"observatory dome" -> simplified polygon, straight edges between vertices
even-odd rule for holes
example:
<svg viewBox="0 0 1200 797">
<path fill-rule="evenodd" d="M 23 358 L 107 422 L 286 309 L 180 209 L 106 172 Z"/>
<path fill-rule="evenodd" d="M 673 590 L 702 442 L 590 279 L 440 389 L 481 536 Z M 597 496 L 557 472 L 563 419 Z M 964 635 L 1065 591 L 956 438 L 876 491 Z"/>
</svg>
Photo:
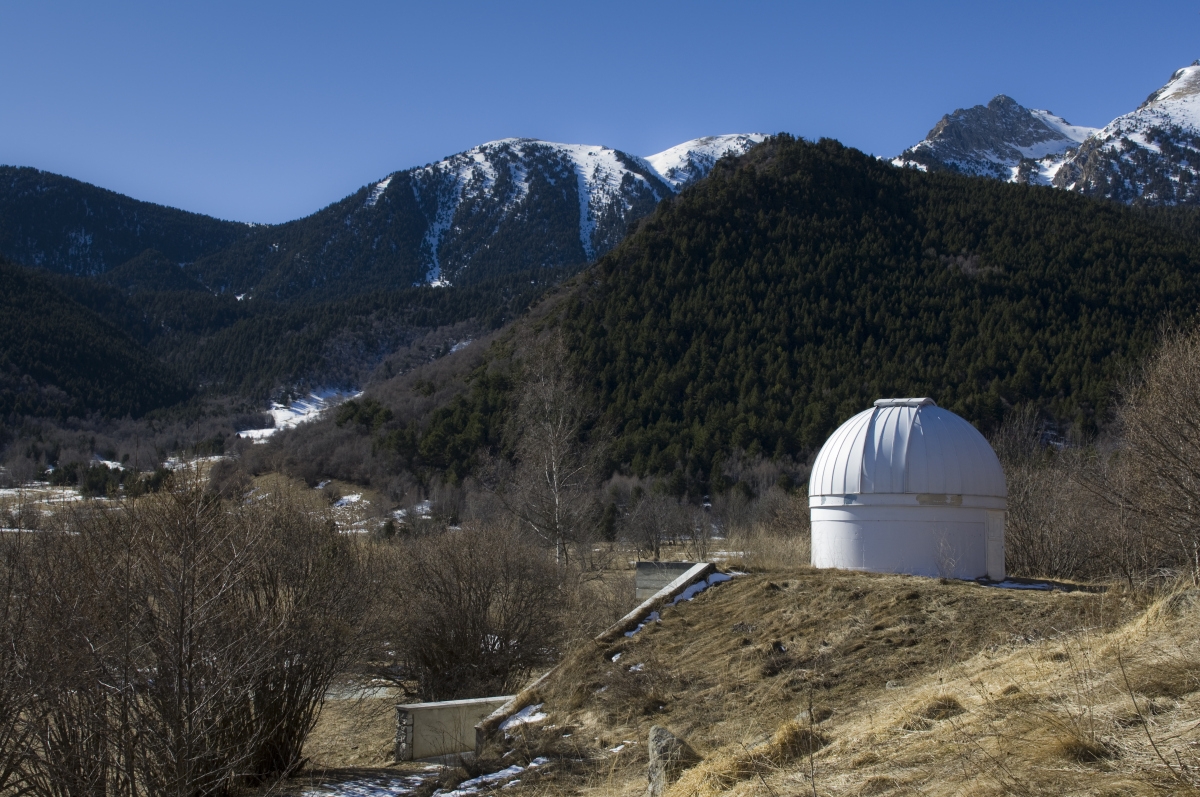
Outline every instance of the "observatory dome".
<svg viewBox="0 0 1200 797">
<path fill-rule="evenodd" d="M 1004 524 L 1007 491 L 1003 468 L 988 442 L 970 423 L 927 398 L 882 399 L 838 428 L 826 442 L 814 462 L 809 484 L 809 502 L 812 524 L 812 562 L 814 566 L 961 578 L 1004 579 Z"/>
<path fill-rule="evenodd" d="M 940 407 L 930 398 L 878 399 L 873 408 L 857 414 L 837 429 L 822 447 L 814 464 L 809 485 L 809 496 L 884 493 L 943 494 L 1006 497 L 1006 484 L 1002 466 L 987 440 L 966 420 Z"/>
</svg>

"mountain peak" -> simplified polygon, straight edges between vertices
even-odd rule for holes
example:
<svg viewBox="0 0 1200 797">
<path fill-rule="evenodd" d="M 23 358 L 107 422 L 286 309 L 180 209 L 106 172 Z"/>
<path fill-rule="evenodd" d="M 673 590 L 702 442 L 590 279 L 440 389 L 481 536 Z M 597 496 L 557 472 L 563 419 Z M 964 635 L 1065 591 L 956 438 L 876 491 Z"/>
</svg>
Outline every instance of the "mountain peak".
<svg viewBox="0 0 1200 797">
<path fill-rule="evenodd" d="M 1153 93 L 1139 106 L 1140 110 L 1170 101 L 1183 101 L 1194 100 L 1200 93 L 1200 62 L 1177 70 L 1165 85 Z"/>
<path fill-rule="evenodd" d="M 1026 108 L 1006 94 L 995 95 L 988 104 L 957 110 L 943 117 L 923 140 L 894 159 L 892 163 L 930 170 L 949 170 L 1001 179 L 1048 183 L 1050 178 L 1026 163 L 1061 154 L 1076 146 L 1095 130 L 1073 125 L 1048 111 Z M 1024 162 L 1024 179 L 1020 178 Z"/>
<path fill-rule="evenodd" d="M 944 117 L 923 140 L 892 160 L 893 164 L 929 170 L 950 170 L 1015 182 L 1043 184 L 1130 203 L 1149 204 L 1200 204 L 1200 61 L 1175 71 L 1167 82 L 1136 109 L 1098 129 L 1072 125 L 1047 111 L 1026 109 L 1005 95 L 997 95 L 986 105 L 958 111 Z"/>
</svg>

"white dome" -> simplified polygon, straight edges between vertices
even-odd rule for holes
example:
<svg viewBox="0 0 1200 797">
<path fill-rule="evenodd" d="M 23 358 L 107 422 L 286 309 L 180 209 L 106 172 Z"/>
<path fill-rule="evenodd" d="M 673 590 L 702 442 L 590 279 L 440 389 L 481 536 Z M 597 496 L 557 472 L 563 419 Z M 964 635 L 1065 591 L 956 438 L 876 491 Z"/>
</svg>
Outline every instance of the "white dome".
<svg viewBox="0 0 1200 797">
<path fill-rule="evenodd" d="M 1007 497 L 1006 484 L 1002 466 L 988 442 L 970 423 L 953 413 L 941 408 L 930 398 L 879 399 L 873 408 L 857 414 L 837 429 L 820 450 L 813 467 L 809 485 L 809 496 L 877 494 L 940 494 Z"/>
</svg>

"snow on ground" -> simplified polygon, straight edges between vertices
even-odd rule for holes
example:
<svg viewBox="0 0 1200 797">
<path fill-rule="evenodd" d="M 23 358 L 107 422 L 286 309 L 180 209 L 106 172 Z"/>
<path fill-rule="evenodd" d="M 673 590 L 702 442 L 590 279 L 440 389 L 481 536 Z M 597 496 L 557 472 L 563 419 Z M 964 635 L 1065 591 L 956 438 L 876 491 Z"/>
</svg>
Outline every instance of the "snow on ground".
<svg viewBox="0 0 1200 797">
<path fill-rule="evenodd" d="M 653 611 L 635 628 L 633 630 L 625 632 L 625 637 L 632 637 L 641 630 L 648 624 L 652 622 L 657 622 L 661 620 L 659 612 Z"/>
<path fill-rule="evenodd" d="M 1044 110 L 1033 109 L 1030 113 L 1048 127 L 1058 132 L 1063 136 L 1077 144 L 1081 143 L 1095 133 L 1099 132 L 1099 128 L 1076 125 L 1072 125 L 1064 119 Z M 1026 157 L 1041 157 L 1039 156 L 1029 155 Z"/>
<path fill-rule="evenodd" d="M 383 775 L 362 777 L 340 783 L 305 790 L 301 793 L 302 797 L 398 797 L 415 794 L 417 789 L 424 783 L 428 775 L 412 774 L 389 774 Z M 441 770 L 436 766 L 430 766 L 427 770 Z"/>
<path fill-rule="evenodd" d="M 671 606 L 683 601 L 689 601 L 702 592 L 710 586 L 730 580 L 733 576 L 719 572 L 710 574 L 707 579 L 694 583 L 687 588 L 673 599 Z"/>
<path fill-rule="evenodd" d="M 1006 580 L 999 582 L 977 582 L 984 586 L 1007 589 L 1028 590 L 1038 590 L 1047 591 L 1052 589 L 1053 585 L 1049 583 L 1041 582 L 1029 583 Z"/>
<path fill-rule="evenodd" d="M 293 400 L 287 404 L 273 402 L 269 411 L 275 423 L 274 428 L 246 430 L 238 433 L 239 437 L 252 440 L 256 443 L 265 443 L 267 439 L 282 429 L 291 429 L 301 424 L 316 420 L 325 410 L 362 395 L 362 391 L 350 392 L 334 388 L 322 388 L 313 391 L 303 398 Z"/>
<path fill-rule="evenodd" d="M 507 732 L 510 729 L 522 725 L 540 722 L 548 718 L 548 714 L 540 710 L 544 704 L 538 704 L 525 707 L 502 722 L 499 726 L 499 730 Z"/>
<path fill-rule="evenodd" d="M 351 494 L 342 497 L 332 505 L 336 508 L 344 508 L 360 502 L 363 498 L 362 494 Z"/>
<path fill-rule="evenodd" d="M 476 777 L 462 782 L 453 790 L 439 789 L 433 793 L 433 797 L 466 797 L 479 794 L 481 789 L 486 789 L 496 784 L 506 781 L 510 782 L 529 769 L 535 769 L 549 763 L 549 759 L 542 757 L 537 757 L 526 767 L 514 765 L 500 771 Z"/>
<path fill-rule="evenodd" d="M 455 343 L 450 349 L 450 353 L 455 353 L 464 349 L 470 345 L 474 341 L 470 339 L 469 339 Z"/>
</svg>

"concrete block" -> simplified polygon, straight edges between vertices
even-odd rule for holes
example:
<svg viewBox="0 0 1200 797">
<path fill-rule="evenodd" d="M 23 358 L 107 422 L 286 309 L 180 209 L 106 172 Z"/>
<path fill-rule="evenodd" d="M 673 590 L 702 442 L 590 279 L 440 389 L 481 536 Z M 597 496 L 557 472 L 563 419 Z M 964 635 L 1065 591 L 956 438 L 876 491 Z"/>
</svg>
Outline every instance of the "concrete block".
<svg viewBox="0 0 1200 797">
<path fill-rule="evenodd" d="M 512 701 L 513 695 L 398 705 L 395 758 L 399 761 L 422 759 L 437 756 L 474 751 L 476 741 L 476 724 L 500 707 Z"/>
</svg>

